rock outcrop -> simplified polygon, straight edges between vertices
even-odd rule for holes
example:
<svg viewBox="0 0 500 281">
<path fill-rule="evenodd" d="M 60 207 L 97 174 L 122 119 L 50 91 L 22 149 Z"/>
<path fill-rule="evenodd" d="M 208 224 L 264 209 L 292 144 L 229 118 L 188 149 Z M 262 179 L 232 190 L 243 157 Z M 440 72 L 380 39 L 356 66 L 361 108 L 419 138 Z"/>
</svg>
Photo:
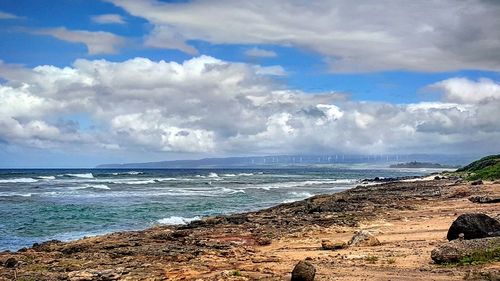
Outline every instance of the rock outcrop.
<svg viewBox="0 0 500 281">
<path fill-rule="evenodd" d="M 439 264 L 446 263 L 451 263 L 459 261 L 464 258 L 478 252 L 491 251 L 497 250 L 500 246 L 500 237 L 491 237 L 489 238 L 476 239 L 468 240 L 454 240 L 441 245 L 436 248 L 431 252 L 431 257 L 433 261 Z"/>
<path fill-rule="evenodd" d="M 463 214 L 456 219 L 452 224 L 449 229 L 447 234 L 447 238 L 449 241 L 454 240 L 459 238 L 460 233 L 463 233 L 466 240 L 471 239 L 483 238 L 495 236 L 500 236 L 500 222 L 495 219 L 488 216 L 484 214 Z"/>
<path fill-rule="evenodd" d="M 470 201 L 474 203 L 485 204 L 500 203 L 500 199 L 499 197 L 481 196 L 473 196 L 469 198 L 469 202 Z"/>
</svg>

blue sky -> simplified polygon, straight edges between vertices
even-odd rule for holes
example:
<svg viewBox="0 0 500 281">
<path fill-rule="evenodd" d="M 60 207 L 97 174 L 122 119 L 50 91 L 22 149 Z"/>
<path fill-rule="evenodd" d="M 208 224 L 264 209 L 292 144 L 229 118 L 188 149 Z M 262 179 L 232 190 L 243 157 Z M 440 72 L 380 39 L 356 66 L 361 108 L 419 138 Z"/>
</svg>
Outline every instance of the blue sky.
<svg viewBox="0 0 500 281">
<path fill-rule="evenodd" d="M 49 103 L 65 100 L 64 89 L 55 88 L 45 93 L 35 92 L 37 82 L 16 74 L 15 69 L 35 73 L 38 66 L 52 66 L 59 72 L 43 73 L 58 87 L 64 68 L 70 68 L 83 75 L 76 61 L 116 63 L 120 67 L 135 67 L 124 63 L 135 58 L 145 58 L 155 64 L 162 60 L 169 64 L 190 62 L 196 64 L 225 66 L 232 69 L 216 75 L 234 75 L 241 80 L 238 86 L 207 93 L 181 85 L 169 84 L 168 88 L 153 88 L 162 81 L 150 81 L 151 85 L 137 90 L 154 89 L 166 99 L 183 103 L 187 101 L 170 93 L 178 86 L 196 97 L 204 95 L 211 98 L 204 103 L 213 113 L 204 117 L 186 111 L 178 112 L 174 109 L 150 107 L 153 90 L 133 99 L 145 107 L 128 109 L 130 103 L 116 103 L 120 110 L 104 112 L 107 108 L 92 76 L 94 92 L 86 93 L 97 104 L 81 106 L 75 113 L 74 100 L 67 101 L 69 107 L 30 115 L 5 109 L 13 104 L 0 103 L 6 113 L 0 116 L 21 128 L 18 135 L 7 124 L 0 133 L 4 168 L 15 159 L 15 166 L 89 166 L 108 161 L 140 161 L 232 155 L 316 152 L 380 153 L 402 153 L 435 152 L 401 137 L 395 132 L 385 132 L 370 142 L 346 140 L 346 138 L 363 138 L 366 130 L 379 119 L 380 107 L 389 106 L 395 114 L 388 119 L 404 128 L 404 122 L 414 127 L 415 139 L 429 140 L 432 133 L 440 146 L 450 147 L 444 152 L 457 153 L 472 143 L 488 144 L 487 139 L 498 136 L 498 127 L 468 112 L 466 129 L 478 128 L 478 140 L 473 141 L 446 127 L 437 128 L 437 123 L 464 122 L 466 108 L 477 113 L 479 105 L 491 107 L 496 102 L 500 60 L 496 54 L 500 49 L 498 29 L 498 5 L 486 1 L 425 3 L 406 8 L 362 1 L 355 5 L 346 1 L 320 1 L 313 5 L 281 1 L 257 2 L 253 5 L 221 1 L 207 2 L 201 1 L 59 0 L 50 2 L 21 0 L 0 2 L 0 37 L 1 81 L 13 103 L 19 98 L 22 84 L 29 85 L 29 97 Z M 255 117 L 241 116 L 235 120 L 263 122 L 260 127 L 238 124 L 233 128 L 222 120 L 207 118 L 220 111 L 220 104 L 212 103 L 222 91 L 253 92 L 252 83 L 258 84 L 260 98 L 270 98 L 274 94 L 292 93 L 294 101 L 289 109 L 273 108 L 255 103 L 251 110 Z M 426 109 L 431 104 L 440 104 L 425 112 L 423 120 L 408 119 L 396 121 L 402 111 L 411 111 L 414 105 Z M 157 122 L 154 128 L 118 127 L 117 122 L 125 117 Z M 317 103 L 314 107 L 326 122 L 300 119 L 297 112 L 311 112 L 312 101 L 303 102 L 308 96 Z M 332 134 L 298 131 L 309 124 L 326 125 Z M 46 125 L 55 135 L 50 137 L 27 130 L 36 124 L 40 128 Z M 152 133 L 152 139 L 144 140 L 133 137 L 142 133 Z M 443 104 L 455 104 L 454 111 L 444 112 Z M 118 97 L 123 93 L 113 88 L 107 94 Z M 273 142 L 272 138 L 286 138 L 288 143 Z M 257 140 L 263 145 L 242 149 Z M 130 140 L 112 142 L 125 134 Z M 193 143 L 194 150 L 176 142 Z M 178 120 L 191 117 L 194 121 L 190 124 Z M 104 149 L 87 148 L 98 142 Z M 491 152 L 475 146 L 475 153 Z M 183 141 L 172 136 L 194 136 Z M 475 5 L 472 11 L 463 12 L 467 5 Z M 280 131 L 271 126 L 275 120 L 280 125 Z M 72 122 L 76 124 L 70 131 L 65 124 Z M 355 123 L 341 124 L 341 118 Z M 83 147 L 75 153 L 74 144 Z M 350 120 L 347 113 L 357 113 Z M 102 65 L 93 64 L 96 70 Z M 281 17 L 273 16 L 280 11 Z M 467 98 L 476 95 L 478 99 Z"/>
</svg>

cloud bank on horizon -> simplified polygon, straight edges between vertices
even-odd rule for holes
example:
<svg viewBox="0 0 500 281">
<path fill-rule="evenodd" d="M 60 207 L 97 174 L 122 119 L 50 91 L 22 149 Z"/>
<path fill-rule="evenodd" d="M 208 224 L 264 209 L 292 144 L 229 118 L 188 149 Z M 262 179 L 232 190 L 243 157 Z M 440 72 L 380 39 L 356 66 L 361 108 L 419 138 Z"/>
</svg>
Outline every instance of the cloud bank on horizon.
<svg viewBox="0 0 500 281">
<path fill-rule="evenodd" d="M 36 40 L 59 40 L 71 45 L 56 51 L 73 55 L 71 64 L 49 61 L 39 66 L 10 55 L 0 46 L 0 143 L 0 148 L 20 158 L 31 150 L 72 152 L 76 149 L 100 157 L 120 151 L 122 161 L 145 161 L 126 152 L 142 152 L 146 155 L 198 155 L 247 155 L 301 153 L 357 153 L 368 154 L 391 153 L 488 153 L 500 150 L 500 85 L 498 81 L 500 66 L 500 5 L 492 1 L 409 1 L 403 6 L 400 1 L 362 1 L 355 5 L 350 1 L 316 1 L 312 3 L 300 1 L 193 1 L 174 3 L 156 1 L 108 0 L 96 2 L 101 6 L 88 13 L 88 23 L 82 26 L 41 21 L 32 26 L 25 22 L 35 16 L 12 8 L 8 10 L 0 5 L 0 25 L 4 25 L 10 36 L 22 36 Z M 425 74 L 432 79 L 420 79 L 409 99 L 397 102 L 390 99 L 365 98 L 333 85 L 319 91 L 309 91 L 310 87 L 325 77 L 333 79 L 345 78 L 356 92 L 356 82 L 367 73 L 382 77 L 396 77 L 398 81 L 411 80 Z M 284 50 L 312 52 L 325 67 L 320 71 L 303 68 L 312 79 L 305 84 L 295 83 L 301 74 L 301 58 Z M 87 54 L 70 52 L 72 44 L 84 44 Z M 236 57 L 220 58 L 213 54 L 234 52 L 240 50 Z M 138 33 L 129 34 L 123 30 L 134 30 L 135 26 L 143 26 Z M 37 46 L 23 52 L 37 52 Z M 157 49 L 167 50 L 158 57 Z"/>
</svg>

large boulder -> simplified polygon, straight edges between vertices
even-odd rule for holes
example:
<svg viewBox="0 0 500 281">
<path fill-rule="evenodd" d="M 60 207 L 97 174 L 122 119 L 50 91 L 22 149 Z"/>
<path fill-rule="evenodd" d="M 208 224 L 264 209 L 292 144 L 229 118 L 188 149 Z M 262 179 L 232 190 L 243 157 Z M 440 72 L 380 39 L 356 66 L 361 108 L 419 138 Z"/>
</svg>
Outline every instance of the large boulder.
<svg viewBox="0 0 500 281">
<path fill-rule="evenodd" d="M 439 264 L 446 263 L 451 263 L 459 261 L 464 258 L 478 252 L 491 251 L 497 250 L 500 246 L 500 237 L 491 237 L 489 238 L 476 239 L 468 240 L 454 240 L 441 245 L 434 249 L 431 253 L 431 257 L 435 262 Z"/>
<path fill-rule="evenodd" d="M 366 230 L 362 230 L 355 233 L 355 234 L 348 243 L 349 246 L 360 246 L 358 247 L 367 246 L 376 246 L 381 245 L 380 241 L 370 232 Z"/>
<path fill-rule="evenodd" d="M 495 219 L 488 216 L 484 214 L 463 214 L 454 221 L 449 229 L 447 234 L 447 238 L 449 241 L 454 240 L 459 238 L 460 233 L 464 233 L 464 239 L 473 239 L 489 237 L 496 236 L 500 236 L 500 222 Z"/>
<path fill-rule="evenodd" d="M 291 281 L 313 281 L 315 277 L 316 270 L 315 268 L 310 262 L 306 261 L 300 261 L 294 268 L 292 272 L 292 274 Z"/>
</svg>

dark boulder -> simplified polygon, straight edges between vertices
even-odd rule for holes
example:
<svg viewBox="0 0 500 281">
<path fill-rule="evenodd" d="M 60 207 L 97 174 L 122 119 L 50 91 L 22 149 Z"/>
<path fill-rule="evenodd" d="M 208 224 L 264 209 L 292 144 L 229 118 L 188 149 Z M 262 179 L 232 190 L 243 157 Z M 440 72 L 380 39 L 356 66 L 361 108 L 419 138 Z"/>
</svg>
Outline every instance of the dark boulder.
<svg viewBox="0 0 500 281">
<path fill-rule="evenodd" d="M 12 268 L 17 267 L 15 266 L 19 263 L 18 262 L 14 257 L 11 257 L 7 259 L 4 263 L 4 267 L 8 268 Z"/>
<path fill-rule="evenodd" d="M 316 270 L 315 268 L 310 262 L 306 261 L 300 261 L 294 268 L 292 272 L 292 276 L 291 281 L 313 281 L 315 277 Z"/>
<path fill-rule="evenodd" d="M 481 180 L 476 180 L 474 181 L 473 181 L 469 184 L 474 185 L 483 185 L 483 181 Z"/>
<path fill-rule="evenodd" d="M 473 196 L 469 198 L 469 202 L 470 201 L 474 203 L 485 204 L 497 203 L 500 203 L 500 197 L 481 196 Z"/>
<path fill-rule="evenodd" d="M 447 238 L 449 241 L 459 238 L 460 233 L 464 233 L 464 239 L 473 239 L 489 237 L 496 236 L 500 236 L 500 222 L 495 219 L 488 216 L 484 214 L 463 214 L 456 219 L 452 224 L 448 231 Z"/>
</svg>

